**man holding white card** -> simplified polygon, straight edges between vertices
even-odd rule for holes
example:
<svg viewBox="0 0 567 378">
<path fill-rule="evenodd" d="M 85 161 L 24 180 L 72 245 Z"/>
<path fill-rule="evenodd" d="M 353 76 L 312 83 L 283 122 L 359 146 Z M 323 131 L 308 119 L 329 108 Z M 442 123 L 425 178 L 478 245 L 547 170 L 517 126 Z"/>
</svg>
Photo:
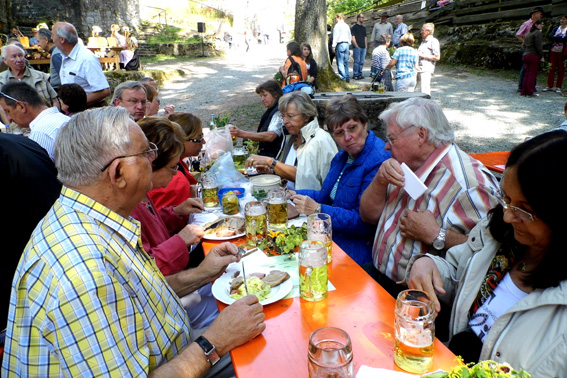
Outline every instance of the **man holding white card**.
<svg viewBox="0 0 567 378">
<path fill-rule="evenodd" d="M 454 142 L 454 133 L 440 106 L 431 100 L 413 98 L 403 102 L 391 104 L 379 117 L 387 126 L 387 140 L 386 149 L 391 151 L 392 158 L 384 162 L 371 183 L 361 197 L 360 214 L 363 221 L 378 225 L 373 246 L 373 266 L 364 267 L 393 297 L 407 286 L 395 283 L 404 280 L 408 261 L 415 254 L 431 253 L 442 256 L 448 248 L 466 241 L 469 232 L 497 202 L 494 196 L 498 187 L 496 179 L 481 163 L 460 150 Z"/>
</svg>

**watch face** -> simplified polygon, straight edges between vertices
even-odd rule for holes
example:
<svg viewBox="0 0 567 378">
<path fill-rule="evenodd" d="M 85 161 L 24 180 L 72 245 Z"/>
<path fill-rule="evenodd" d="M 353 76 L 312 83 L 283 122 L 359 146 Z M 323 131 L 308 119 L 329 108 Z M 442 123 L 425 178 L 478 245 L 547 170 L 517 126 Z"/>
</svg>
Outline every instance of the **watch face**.
<svg viewBox="0 0 567 378">
<path fill-rule="evenodd" d="M 441 240 L 435 240 L 433 243 L 433 247 L 437 250 L 442 250 L 444 248 L 445 244 L 445 242 Z"/>
</svg>

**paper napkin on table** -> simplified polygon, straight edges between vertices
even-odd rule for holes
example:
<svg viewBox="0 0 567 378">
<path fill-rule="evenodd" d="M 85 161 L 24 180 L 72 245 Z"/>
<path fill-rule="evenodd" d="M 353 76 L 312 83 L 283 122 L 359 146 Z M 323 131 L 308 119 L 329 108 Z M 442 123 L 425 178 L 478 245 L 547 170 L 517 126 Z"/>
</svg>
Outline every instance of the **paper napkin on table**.
<svg viewBox="0 0 567 378">
<path fill-rule="evenodd" d="M 425 185 L 411 169 L 404 163 L 402 163 L 401 166 L 404 173 L 405 183 L 404 188 L 409 195 L 410 195 L 412 199 L 416 200 L 428 189 Z"/>
<path fill-rule="evenodd" d="M 395 371 L 387 369 L 379 368 L 373 368 L 368 366 L 362 365 L 356 375 L 356 378 L 420 378 L 420 375 L 416 375 L 403 372 Z"/>
</svg>

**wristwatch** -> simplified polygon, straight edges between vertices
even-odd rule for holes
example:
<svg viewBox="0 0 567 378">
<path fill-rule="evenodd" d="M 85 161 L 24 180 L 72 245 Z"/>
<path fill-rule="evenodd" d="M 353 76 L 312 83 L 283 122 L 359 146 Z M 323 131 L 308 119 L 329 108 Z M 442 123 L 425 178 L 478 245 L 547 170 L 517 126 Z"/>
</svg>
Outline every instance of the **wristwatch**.
<svg viewBox="0 0 567 378">
<path fill-rule="evenodd" d="M 319 203 L 316 209 L 315 213 L 321 213 L 321 209 L 322 205 Z"/>
<path fill-rule="evenodd" d="M 432 244 L 435 249 L 438 250 L 443 250 L 445 246 L 446 232 L 447 231 L 446 228 L 441 227 L 441 228 L 438 235 Z"/>
<path fill-rule="evenodd" d="M 273 170 L 274 170 L 278 162 L 279 161 L 275 158 L 273 158 L 273 160 L 271 164 L 272 171 Z"/>
<path fill-rule="evenodd" d="M 221 358 L 216 350 L 216 347 L 210 343 L 207 339 L 202 336 L 199 336 L 195 341 L 203 350 L 207 359 L 211 366 L 214 366 Z"/>
</svg>

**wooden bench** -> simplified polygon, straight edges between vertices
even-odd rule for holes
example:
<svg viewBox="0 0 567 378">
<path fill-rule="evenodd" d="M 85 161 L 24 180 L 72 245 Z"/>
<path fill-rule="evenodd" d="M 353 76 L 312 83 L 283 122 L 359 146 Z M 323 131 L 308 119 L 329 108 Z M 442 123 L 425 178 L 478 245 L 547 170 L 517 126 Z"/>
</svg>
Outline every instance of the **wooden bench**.
<svg viewBox="0 0 567 378">
<path fill-rule="evenodd" d="M 119 64 L 120 60 L 119 55 L 115 55 L 114 57 L 106 58 L 98 58 L 99 62 L 101 63 L 101 67 L 104 69 L 106 65 L 109 65 L 114 64 L 115 66 L 115 70 L 119 68 Z M 32 60 L 28 60 L 28 61 L 32 66 L 35 65 L 49 65 L 51 61 L 50 59 L 36 59 Z"/>
</svg>

